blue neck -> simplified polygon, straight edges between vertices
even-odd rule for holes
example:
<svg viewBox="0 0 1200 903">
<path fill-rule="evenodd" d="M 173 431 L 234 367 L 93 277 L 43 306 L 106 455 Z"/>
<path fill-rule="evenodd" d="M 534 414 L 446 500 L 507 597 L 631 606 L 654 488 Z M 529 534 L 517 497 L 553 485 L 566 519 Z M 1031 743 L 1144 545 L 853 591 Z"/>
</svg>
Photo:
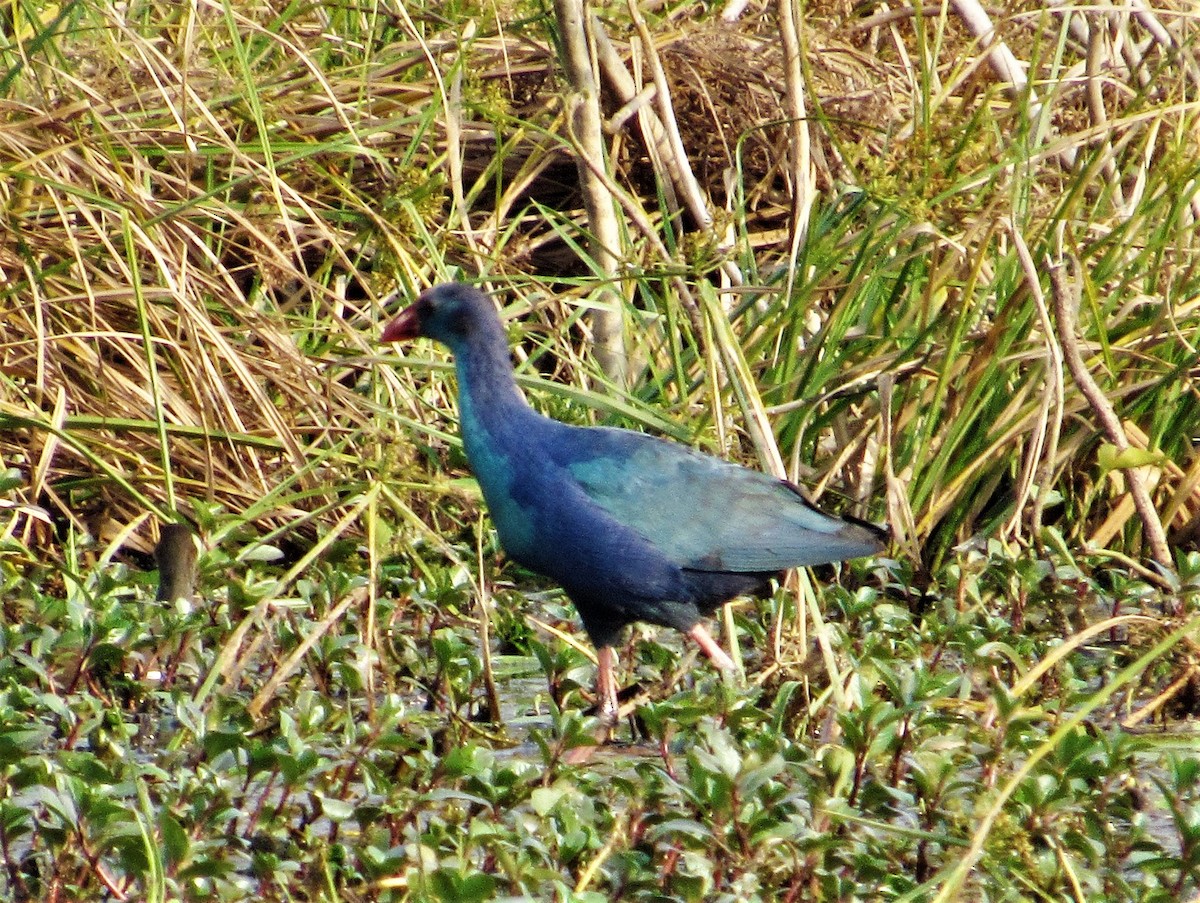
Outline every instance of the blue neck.
<svg viewBox="0 0 1200 903">
<path fill-rule="evenodd" d="M 475 341 L 454 350 L 459 386 L 458 394 L 461 435 L 468 460 L 481 489 L 503 545 L 509 554 L 520 560 L 531 554 L 537 543 L 529 514 L 516 499 L 522 480 L 518 473 L 528 474 L 533 460 L 537 457 L 540 432 L 546 421 L 530 407 L 516 385 L 507 349 L 503 343 Z"/>
<path fill-rule="evenodd" d="M 452 348 L 459 385 L 458 391 L 463 430 L 481 428 L 493 433 L 496 427 L 516 417 L 526 416 L 533 413 L 516 384 L 507 346 L 502 335 L 498 334 L 485 341 L 477 340 Z"/>
<path fill-rule="evenodd" d="M 461 434 L 469 461 L 486 494 L 491 490 L 499 489 L 498 481 L 506 484 L 514 463 L 507 458 L 528 446 L 532 422 L 541 418 L 528 404 L 516 384 L 507 346 L 502 333 L 498 329 L 496 335 L 476 336 L 475 340 L 453 348 L 459 386 L 458 391 Z"/>
</svg>

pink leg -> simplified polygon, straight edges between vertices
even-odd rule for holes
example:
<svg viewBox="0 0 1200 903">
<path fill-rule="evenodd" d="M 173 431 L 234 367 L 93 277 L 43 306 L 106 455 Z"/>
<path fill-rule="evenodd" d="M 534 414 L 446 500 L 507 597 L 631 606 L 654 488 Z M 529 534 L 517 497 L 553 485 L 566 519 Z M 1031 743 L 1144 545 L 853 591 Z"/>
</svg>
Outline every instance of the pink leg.
<svg viewBox="0 0 1200 903">
<path fill-rule="evenodd" d="M 592 745 L 575 747 L 565 753 L 563 759 L 567 764 L 578 765 L 585 764 L 591 757 L 598 745 L 603 745 L 610 737 L 610 733 L 617 721 L 619 714 L 619 703 L 615 673 L 615 654 L 611 646 L 597 648 L 597 664 L 598 668 L 596 690 L 597 708 L 602 726 L 595 735 L 597 746 Z"/>
<path fill-rule="evenodd" d="M 689 636 L 699 645 L 701 649 L 717 667 L 724 671 L 735 671 L 736 667 L 733 661 L 715 641 L 702 624 L 696 624 L 689 632 Z"/>
<path fill-rule="evenodd" d="M 597 650 L 598 673 L 596 690 L 598 710 L 602 721 L 609 725 L 615 724 L 619 714 L 619 704 L 615 670 L 615 655 L 611 646 L 604 646 Z"/>
</svg>

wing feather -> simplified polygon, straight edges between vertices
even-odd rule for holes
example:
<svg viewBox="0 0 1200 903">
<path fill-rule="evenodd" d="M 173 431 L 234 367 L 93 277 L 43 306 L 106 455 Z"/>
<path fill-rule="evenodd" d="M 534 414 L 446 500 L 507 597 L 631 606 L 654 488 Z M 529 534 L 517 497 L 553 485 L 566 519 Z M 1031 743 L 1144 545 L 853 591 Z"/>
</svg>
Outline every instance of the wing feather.
<svg viewBox="0 0 1200 903">
<path fill-rule="evenodd" d="M 791 484 L 668 441 L 625 430 L 568 427 L 550 442 L 551 450 L 591 500 L 618 521 L 638 531 L 683 567 L 699 570 L 742 572 L 765 572 L 837 561 L 876 553 L 883 548 L 884 531 L 872 525 L 828 515 L 818 510 Z"/>
</svg>

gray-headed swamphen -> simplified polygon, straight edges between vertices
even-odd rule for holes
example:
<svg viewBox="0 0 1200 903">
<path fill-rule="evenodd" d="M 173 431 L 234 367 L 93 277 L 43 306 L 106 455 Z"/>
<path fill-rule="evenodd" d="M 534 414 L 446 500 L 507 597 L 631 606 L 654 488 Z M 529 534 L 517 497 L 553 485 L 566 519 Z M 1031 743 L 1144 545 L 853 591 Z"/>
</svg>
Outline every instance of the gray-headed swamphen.
<svg viewBox="0 0 1200 903">
<path fill-rule="evenodd" d="M 533 411 L 516 385 L 504 330 L 492 300 L 472 286 L 449 282 L 427 290 L 383 329 L 383 343 L 428 336 L 449 346 L 455 357 L 462 440 L 505 552 L 517 562 L 562 584 L 598 653 L 597 699 L 602 717 L 611 723 L 619 712 L 612 652 L 625 627 L 637 620 L 675 628 L 689 635 L 719 668 L 731 669 L 734 665 L 700 621 L 734 596 L 762 591 L 783 569 L 833 562 L 877 553 L 884 548 L 885 531 L 869 523 L 826 515 L 810 504 L 792 484 L 671 442 L 624 429 L 566 425 Z"/>
</svg>

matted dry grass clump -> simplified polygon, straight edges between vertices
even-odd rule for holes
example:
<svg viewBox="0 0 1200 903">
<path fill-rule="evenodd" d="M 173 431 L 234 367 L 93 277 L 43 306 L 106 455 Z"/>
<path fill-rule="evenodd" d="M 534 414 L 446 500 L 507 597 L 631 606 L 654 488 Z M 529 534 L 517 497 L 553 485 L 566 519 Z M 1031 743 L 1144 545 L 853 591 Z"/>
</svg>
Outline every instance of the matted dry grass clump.
<svg viewBox="0 0 1200 903">
<path fill-rule="evenodd" d="M 711 190 L 714 202 L 723 206 L 738 203 L 740 198 L 727 196 L 728 176 L 741 167 L 746 211 L 760 214 L 762 224 L 785 217 L 790 205 L 790 187 L 785 179 L 788 136 L 782 49 L 771 21 L 759 23 L 755 30 L 735 29 L 718 23 L 701 25 L 663 43 L 658 50 L 671 85 L 675 115 L 699 181 Z M 910 84 L 901 67 L 864 53 L 831 33 L 811 32 L 808 47 L 813 93 L 824 128 L 815 130 L 814 162 L 818 188 L 827 189 L 850 176 L 840 164 L 836 143 L 853 144 L 860 153 L 882 155 L 889 140 L 905 121 L 910 104 Z"/>
</svg>

